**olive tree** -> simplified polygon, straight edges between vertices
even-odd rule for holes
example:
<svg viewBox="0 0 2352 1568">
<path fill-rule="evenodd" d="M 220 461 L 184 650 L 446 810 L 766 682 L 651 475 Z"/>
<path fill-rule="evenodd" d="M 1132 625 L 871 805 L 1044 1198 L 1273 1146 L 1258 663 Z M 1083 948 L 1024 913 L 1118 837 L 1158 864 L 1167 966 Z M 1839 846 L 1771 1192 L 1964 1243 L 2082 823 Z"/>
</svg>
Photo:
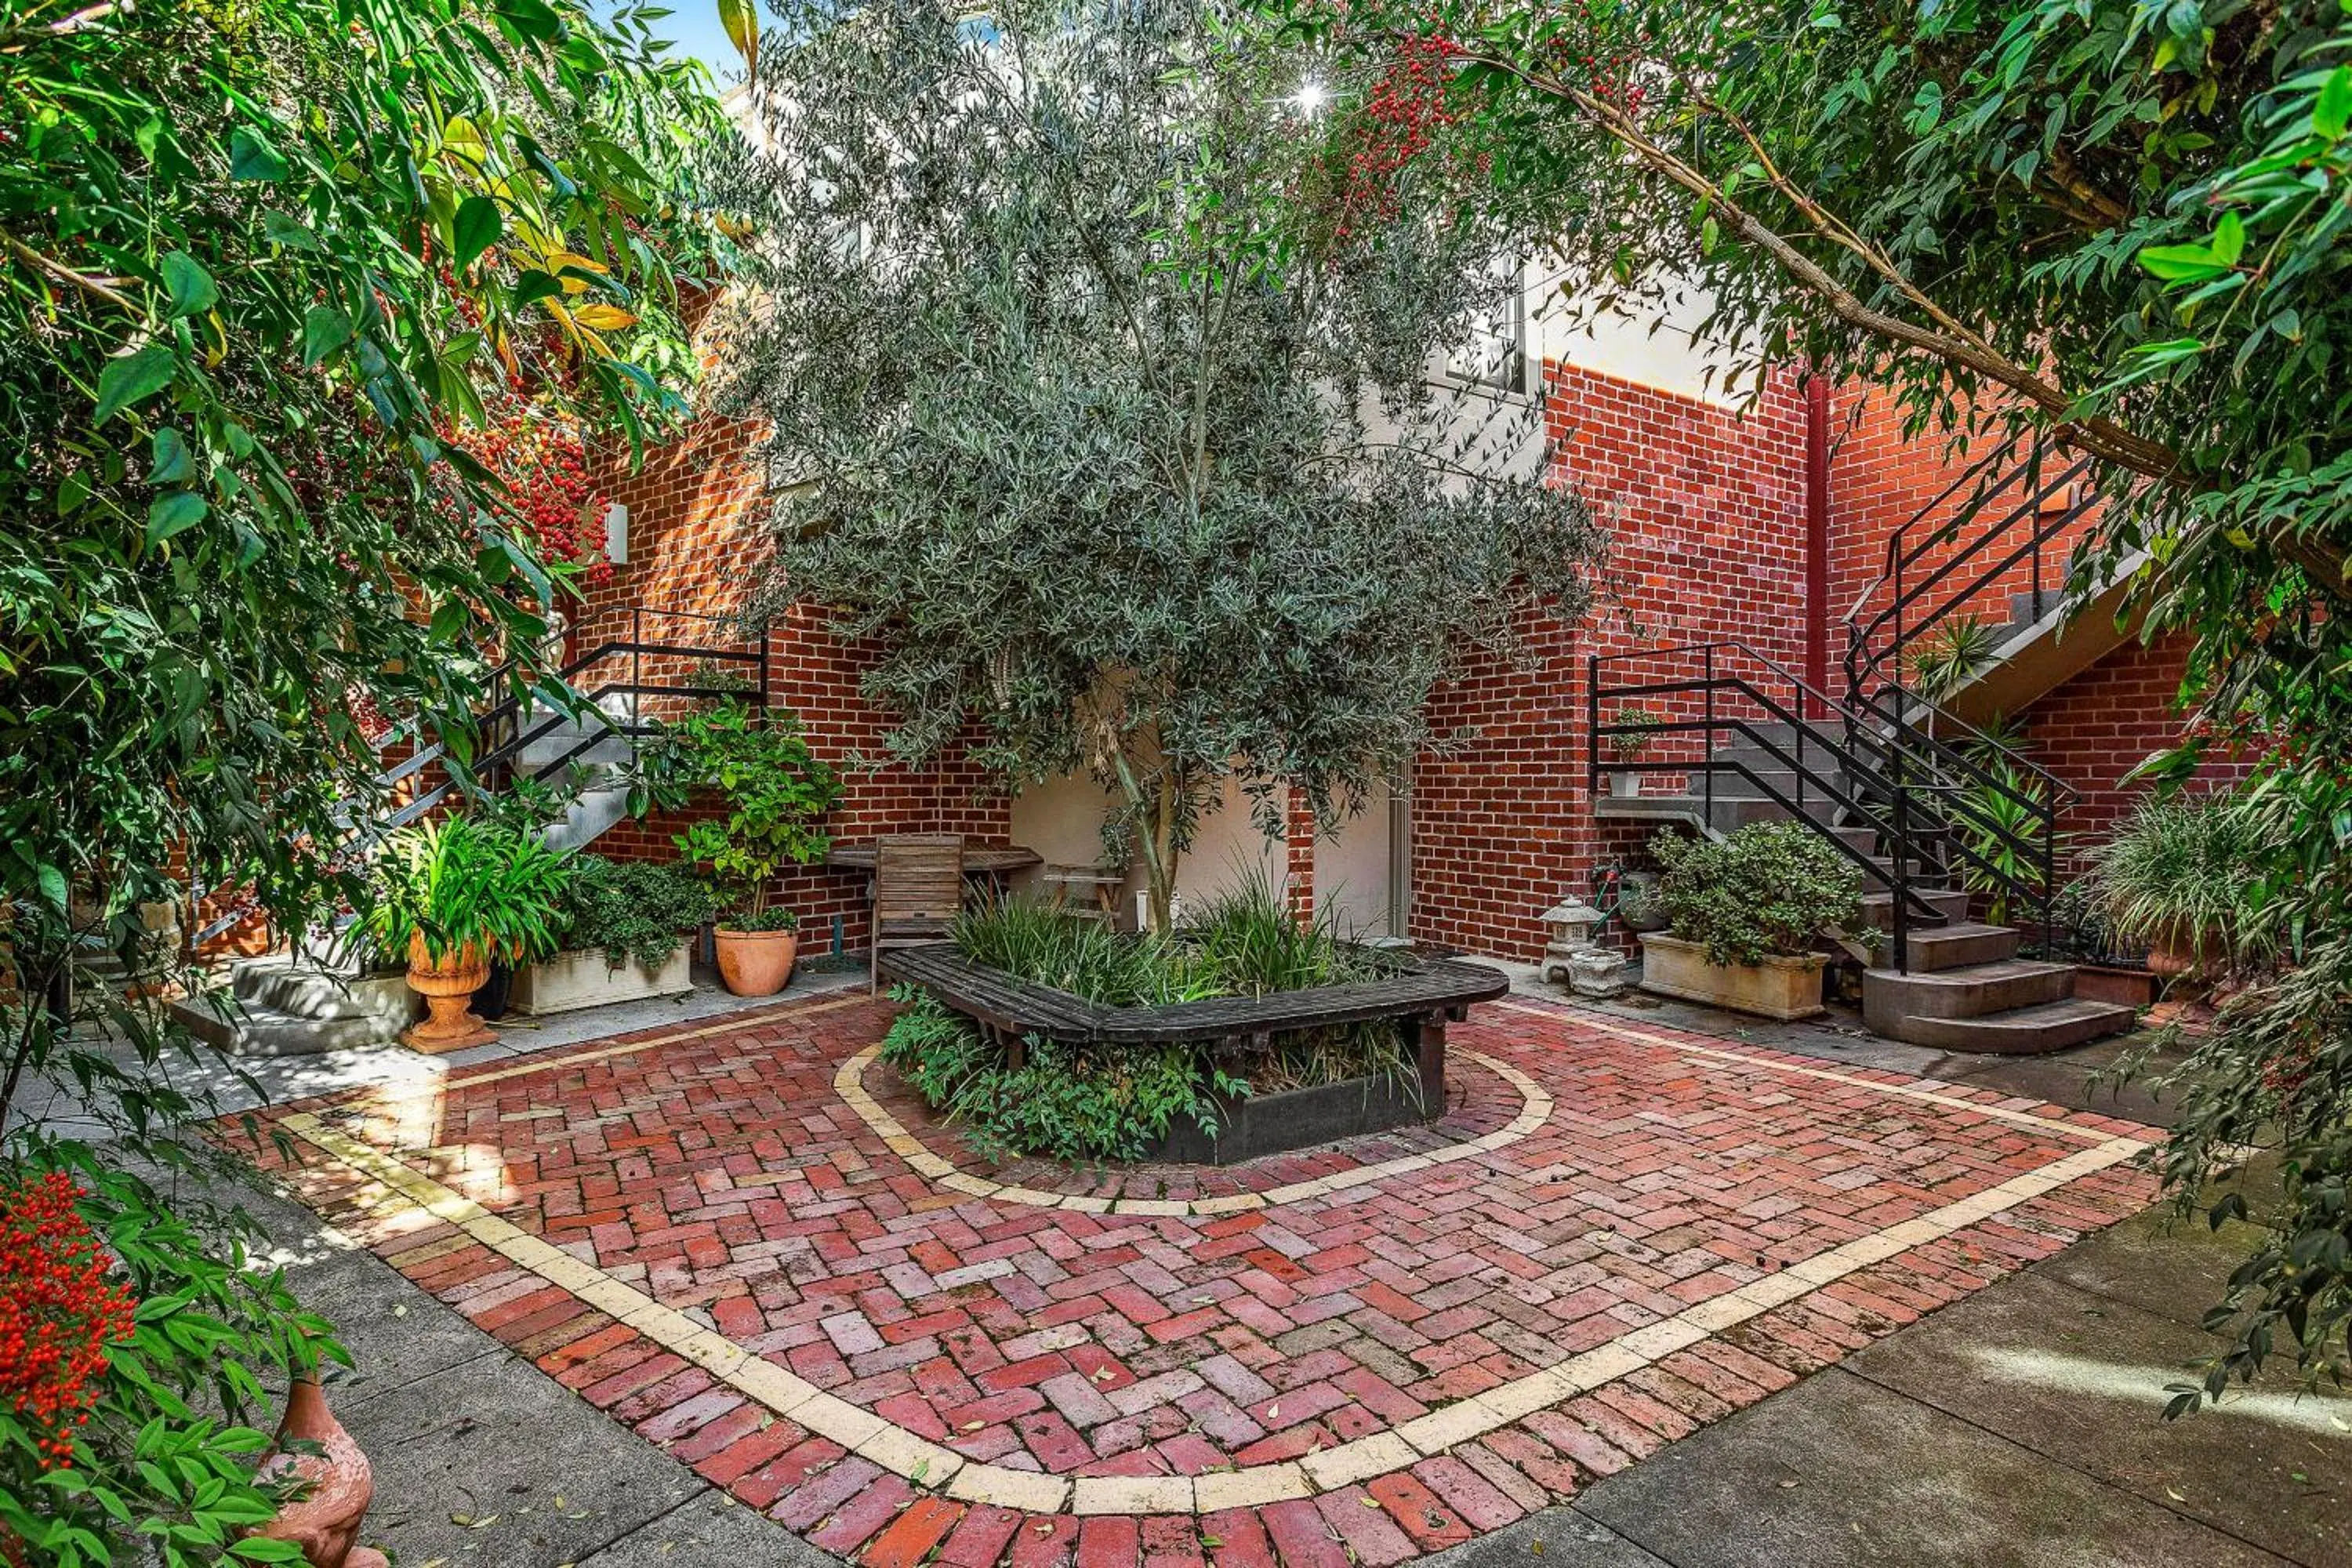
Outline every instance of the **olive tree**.
<svg viewBox="0 0 2352 1568">
<path fill-rule="evenodd" d="M 1315 86 L 1202 0 L 1109 6 L 1022 0 L 977 14 L 923 0 L 885 0 L 839 22 L 831 7 L 786 0 L 758 61 L 751 149 L 717 184 L 761 232 L 755 278 L 731 331 L 726 396 L 766 423 L 776 554 L 759 602 L 828 605 L 837 633 L 877 647 L 864 691 L 892 718 L 890 750 L 916 761 L 962 744 L 1017 786 L 1083 768 L 1114 795 L 1113 835 L 1131 836 L 1163 924 L 1178 864 L 1205 805 L 1238 777 L 1272 832 L 1295 785 L 1328 824 L 1433 744 L 1425 699 L 1472 649 L 1512 651 L 1531 614 L 1581 615 L 1601 542 L 1575 493 L 1548 483 L 1535 405 L 1460 374 L 1486 320 L 1517 301 L 1509 227 L 1467 204 L 1406 232 L 1364 223 L 1369 163 L 1334 144 L 1314 115 Z"/>
</svg>

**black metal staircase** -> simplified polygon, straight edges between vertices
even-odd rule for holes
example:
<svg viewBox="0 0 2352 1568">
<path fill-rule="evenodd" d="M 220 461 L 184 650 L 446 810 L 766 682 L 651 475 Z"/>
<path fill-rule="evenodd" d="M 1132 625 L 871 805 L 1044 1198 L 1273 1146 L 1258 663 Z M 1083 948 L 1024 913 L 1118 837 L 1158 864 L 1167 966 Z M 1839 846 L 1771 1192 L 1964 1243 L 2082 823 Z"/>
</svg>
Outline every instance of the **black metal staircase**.
<svg viewBox="0 0 2352 1568">
<path fill-rule="evenodd" d="M 1864 1018 L 1875 1032 L 1920 1044 L 1980 1051 L 2052 1051 L 2132 1026 L 2132 1010 L 2074 997 L 2074 966 L 2019 959 L 2019 924 L 1972 920 L 1975 900 L 2041 927 L 2047 952 L 2063 813 L 2076 797 L 2063 783 L 2005 744 L 1926 700 L 1906 677 L 1918 641 L 1970 606 L 2021 589 L 2038 613 L 2063 578 L 2044 559 L 2087 516 L 2087 460 L 2051 465 L 2036 446 L 2019 462 L 2008 447 L 1978 460 L 1889 541 L 1884 574 L 1864 592 L 1849 617 L 1843 693 L 1822 692 L 1748 643 L 1727 641 L 1591 658 L 1587 671 L 1588 778 L 1599 818 L 1675 823 L 1715 836 L 1765 819 L 1805 822 L 1858 868 L 1864 880 L 1864 921 L 1884 934 L 1864 969 Z"/>
<path fill-rule="evenodd" d="M 624 605 L 597 614 L 588 636 L 575 635 L 575 652 L 543 678 L 527 681 L 524 660 L 509 659 L 486 682 L 487 689 L 509 693 L 478 710 L 466 736 L 424 744 L 415 718 L 396 724 L 375 742 L 385 768 L 372 780 L 371 795 L 348 801 L 336 818 L 344 835 L 333 847 L 334 858 L 347 864 L 364 858 L 389 836 L 449 805 L 463 793 L 496 793 L 523 780 L 559 782 L 579 766 L 609 771 L 643 738 L 688 704 L 735 697 L 766 709 L 770 693 L 767 633 L 722 637 L 710 628 L 738 625 L 734 617 L 641 605 Z M 191 942 L 197 952 L 253 918 L 251 910 L 231 908 L 195 927 Z M 716 684 L 709 672 L 744 666 L 740 684 Z"/>
</svg>

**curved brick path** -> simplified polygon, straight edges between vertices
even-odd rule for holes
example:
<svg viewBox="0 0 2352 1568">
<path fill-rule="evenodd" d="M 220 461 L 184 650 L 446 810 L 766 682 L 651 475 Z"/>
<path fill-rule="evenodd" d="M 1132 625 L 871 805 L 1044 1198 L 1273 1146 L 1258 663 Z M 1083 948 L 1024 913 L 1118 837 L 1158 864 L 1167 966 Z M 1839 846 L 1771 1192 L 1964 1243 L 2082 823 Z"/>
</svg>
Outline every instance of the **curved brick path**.
<svg viewBox="0 0 2352 1568">
<path fill-rule="evenodd" d="M 2149 1201 L 2134 1125 L 1520 1003 L 1486 1006 L 1457 1032 L 1456 1102 L 1438 1127 L 1224 1172 L 981 1167 L 880 1068 L 858 1068 L 888 1012 L 862 997 L 788 1006 L 454 1076 L 442 1097 L 399 1101 L 375 1092 L 284 1109 L 272 1119 L 320 1154 L 291 1178 L 309 1201 L 418 1281 L 610 1414 L 824 1548 L 877 1563 L 1108 1563 L 1258 1562 L 1387 1563 L 1504 1524 Z M 1101 1209 L 1040 1206 L 1057 1194 Z"/>
</svg>

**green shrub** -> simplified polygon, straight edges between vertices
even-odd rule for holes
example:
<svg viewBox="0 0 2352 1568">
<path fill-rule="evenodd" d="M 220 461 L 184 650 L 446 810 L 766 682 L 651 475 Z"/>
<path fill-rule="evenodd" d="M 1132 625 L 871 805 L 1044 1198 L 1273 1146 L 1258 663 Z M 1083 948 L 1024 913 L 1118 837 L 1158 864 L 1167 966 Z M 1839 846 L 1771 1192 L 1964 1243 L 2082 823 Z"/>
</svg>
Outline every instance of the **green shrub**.
<svg viewBox="0 0 2352 1568">
<path fill-rule="evenodd" d="M 2274 944 L 2274 932 L 2252 916 L 2250 892 L 2264 875 L 2273 850 L 2255 817 L 2226 795 L 2145 801 L 2117 826 L 2108 842 L 2085 856 L 2091 884 L 2119 933 L 2133 940 L 2181 952 L 2202 962 L 2226 958 L 2242 963 L 2264 957 Z"/>
<path fill-rule="evenodd" d="M 684 858 L 704 868 L 733 912 L 752 916 L 765 914 L 769 884 L 787 865 L 806 865 L 823 857 L 831 842 L 818 824 L 842 798 L 842 786 L 833 769 L 811 751 L 795 716 L 778 708 L 759 711 L 731 699 L 714 709 L 690 715 L 656 736 L 640 751 L 631 806 L 656 804 L 673 809 L 685 804 L 696 789 L 709 788 L 721 798 L 727 815 L 697 821 L 674 839 Z M 730 930 L 773 929 L 743 925 L 730 919 Z"/>
<path fill-rule="evenodd" d="M 1213 1089 L 1245 1093 L 1245 1085 L 1223 1079 L 1191 1047 L 1094 1052 L 1033 1037 L 1021 1068 L 1006 1068 L 1002 1051 L 985 1042 L 969 1021 L 927 995 L 901 987 L 892 994 L 907 1004 L 882 1041 L 882 1059 L 898 1070 L 922 1099 L 958 1125 L 974 1152 L 994 1161 L 1035 1154 L 1069 1162 L 1138 1161 L 1160 1144 L 1179 1116 L 1187 1116 L 1212 1136 L 1218 1128 Z"/>
<path fill-rule="evenodd" d="M 667 962 L 683 936 L 695 931 L 715 915 L 716 900 L 705 882 L 685 865 L 641 861 L 615 861 L 590 854 L 573 861 L 573 876 L 560 906 L 563 946 L 570 949 L 602 950 L 613 968 L 631 961 L 655 970 Z"/>
<path fill-rule="evenodd" d="M 1704 945 L 1710 963 L 1749 966 L 1769 956 L 1800 956 L 1812 950 L 1817 934 L 1832 927 L 1852 930 L 1860 922 L 1860 869 L 1811 829 L 1790 821 L 1750 825 L 1722 840 L 1687 838 L 1664 830 L 1653 840 L 1652 852 L 1661 866 L 1660 895 L 1674 937 Z"/>
<path fill-rule="evenodd" d="M 436 962 L 472 945 L 487 957 L 519 963 L 547 956 L 559 949 L 560 903 L 572 873 L 566 858 L 529 836 L 462 816 L 404 829 L 387 840 L 378 857 L 367 927 L 383 952 L 397 962 L 406 958 L 413 938 L 421 937 L 427 955 Z"/>
</svg>

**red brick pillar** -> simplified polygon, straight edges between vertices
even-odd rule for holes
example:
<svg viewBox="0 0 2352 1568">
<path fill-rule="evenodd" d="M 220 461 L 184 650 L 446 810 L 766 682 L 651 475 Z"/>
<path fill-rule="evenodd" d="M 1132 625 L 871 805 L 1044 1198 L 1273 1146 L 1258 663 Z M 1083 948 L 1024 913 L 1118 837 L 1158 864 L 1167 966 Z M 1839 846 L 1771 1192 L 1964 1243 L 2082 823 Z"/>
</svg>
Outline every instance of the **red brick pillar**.
<svg viewBox="0 0 2352 1568">
<path fill-rule="evenodd" d="M 1286 852 L 1286 889 L 1292 915 L 1304 923 L 1315 915 L 1315 889 L 1314 875 L 1317 826 L 1314 813 L 1303 792 L 1292 785 L 1288 794 Z"/>
</svg>

